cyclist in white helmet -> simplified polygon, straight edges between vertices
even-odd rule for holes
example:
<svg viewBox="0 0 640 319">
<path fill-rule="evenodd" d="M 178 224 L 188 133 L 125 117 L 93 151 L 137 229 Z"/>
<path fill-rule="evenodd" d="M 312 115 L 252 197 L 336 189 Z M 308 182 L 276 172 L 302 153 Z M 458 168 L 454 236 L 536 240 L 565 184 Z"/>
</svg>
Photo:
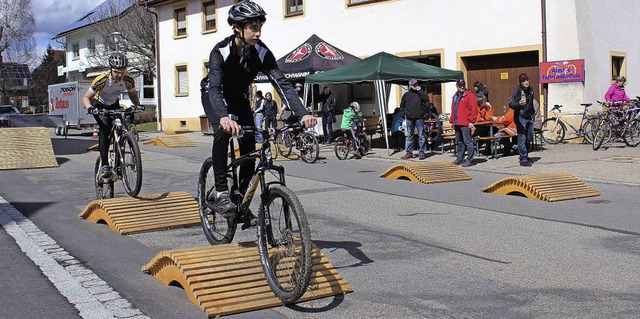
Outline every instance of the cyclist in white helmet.
<svg viewBox="0 0 640 319">
<path fill-rule="evenodd" d="M 106 115 L 99 115 L 93 109 L 109 109 L 114 110 L 120 108 L 119 98 L 121 94 L 127 93 L 131 101 L 136 105 L 140 104 L 133 78 L 127 73 L 128 61 L 124 53 L 118 52 L 114 52 L 109 57 L 109 71 L 102 74 L 96 77 L 83 97 L 82 102 L 84 107 L 88 112 L 93 113 L 99 128 L 99 148 L 101 161 L 103 165 L 100 170 L 100 176 L 105 179 L 110 179 L 113 175 L 113 170 L 108 164 L 108 158 L 109 136 L 113 125 L 110 117 Z"/>
</svg>

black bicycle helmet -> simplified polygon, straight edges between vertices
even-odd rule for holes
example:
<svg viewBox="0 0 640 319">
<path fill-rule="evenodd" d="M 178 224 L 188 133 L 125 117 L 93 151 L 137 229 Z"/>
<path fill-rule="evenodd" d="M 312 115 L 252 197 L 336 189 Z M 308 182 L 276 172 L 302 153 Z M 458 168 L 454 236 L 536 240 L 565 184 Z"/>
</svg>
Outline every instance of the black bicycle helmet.
<svg viewBox="0 0 640 319">
<path fill-rule="evenodd" d="M 229 11 L 228 21 L 229 25 L 233 25 L 235 23 L 243 25 L 245 23 L 250 20 L 266 21 L 266 12 L 257 4 L 249 0 L 244 0 L 232 6 Z"/>
<path fill-rule="evenodd" d="M 113 52 L 109 57 L 109 64 L 110 68 L 121 69 L 127 68 L 128 64 L 128 61 L 124 53 L 118 52 Z"/>
</svg>

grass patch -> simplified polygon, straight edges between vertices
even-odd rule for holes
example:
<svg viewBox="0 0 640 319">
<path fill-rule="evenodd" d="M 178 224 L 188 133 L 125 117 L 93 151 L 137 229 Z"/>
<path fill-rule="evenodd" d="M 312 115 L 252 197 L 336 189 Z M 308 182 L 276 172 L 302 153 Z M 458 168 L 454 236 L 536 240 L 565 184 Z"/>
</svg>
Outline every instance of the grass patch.
<svg viewBox="0 0 640 319">
<path fill-rule="evenodd" d="M 144 123 L 136 124 L 136 128 L 138 132 L 152 132 L 157 131 L 157 122 L 147 122 L 149 123 Z"/>
</svg>

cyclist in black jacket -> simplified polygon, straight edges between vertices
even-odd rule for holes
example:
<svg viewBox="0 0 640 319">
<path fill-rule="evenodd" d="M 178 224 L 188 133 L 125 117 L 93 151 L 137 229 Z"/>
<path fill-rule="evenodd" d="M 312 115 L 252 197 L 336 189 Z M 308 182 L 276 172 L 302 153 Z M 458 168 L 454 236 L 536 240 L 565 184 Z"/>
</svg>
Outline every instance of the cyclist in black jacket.
<svg viewBox="0 0 640 319">
<path fill-rule="evenodd" d="M 245 0 L 231 6 L 227 21 L 233 28 L 234 34 L 215 45 L 210 54 L 209 61 L 208 84 L 203 82 L 203 105 L 206 115 L 213 126 L 214 136 L 212 155 L 215 179 L 216 195 L 215 205 L 219 213 L 233 212 L 236 208 L 229 196 L 226 175 L 227 155 L 229 138 L 239 134 L 239 125 L 252 126 L 254 122 L 249 99 L 249 87 L 259 70 L 267 75 L 270 81 L 285 103 L 289 106 L 295 116 L 308 128 L 316 126 L 316 120 L 301 103 L 295 90 L 278 68 L 273 54 L 259 39 L 261 35 L 261 28 L 266 19 L 266 13 L 260 6 L 249 0 Z M 246 161 L 240 168 L 240 192 L 245 190 L 253 173 L 254 161 Z M 239 139 L 240 154 L 247 154 L 255 149 L 255 135 L 248 134 Z M 237 115 L 237 121 L 231 118 L 230 114 Z"/>
</svg>

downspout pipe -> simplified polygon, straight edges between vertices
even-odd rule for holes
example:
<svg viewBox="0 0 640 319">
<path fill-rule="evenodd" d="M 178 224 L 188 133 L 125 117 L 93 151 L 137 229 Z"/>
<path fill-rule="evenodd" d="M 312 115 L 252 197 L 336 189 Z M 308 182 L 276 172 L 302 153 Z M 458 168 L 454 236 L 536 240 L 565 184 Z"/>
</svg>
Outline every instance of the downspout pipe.
<svg viewBox="0 0 640 319">
<path fill-rule="evenodd" d="M 547 62 L 547 38 L 546 15 L 546 0 L 541 0 L 541 14 L 542 24 L 541 28 L 542 28 L 541 32 L 542 40 L 542 62 Z M 543 96 L 544 102 L 543 100 L 544 119 L 547 119 L 548 113 L 548 84 L 543 84 Z"/>
<path fill-rule="evenodd" d="M 157 115 L 157 127 L 159 131 L 162 131 L 162 102 L 160 91 L 161 93 L 161 80 L 160 63 L 159 36 L 159 21 L 158 14 L 154 11 L 150 10 L 146 2 L 145 4 L 145 10 L 150 13 L 154 15 L 155 19 L 155 67 L 156 79 L 157 95 L 156 93 L 157 106 L 156 111 Z"/>
</svg>

